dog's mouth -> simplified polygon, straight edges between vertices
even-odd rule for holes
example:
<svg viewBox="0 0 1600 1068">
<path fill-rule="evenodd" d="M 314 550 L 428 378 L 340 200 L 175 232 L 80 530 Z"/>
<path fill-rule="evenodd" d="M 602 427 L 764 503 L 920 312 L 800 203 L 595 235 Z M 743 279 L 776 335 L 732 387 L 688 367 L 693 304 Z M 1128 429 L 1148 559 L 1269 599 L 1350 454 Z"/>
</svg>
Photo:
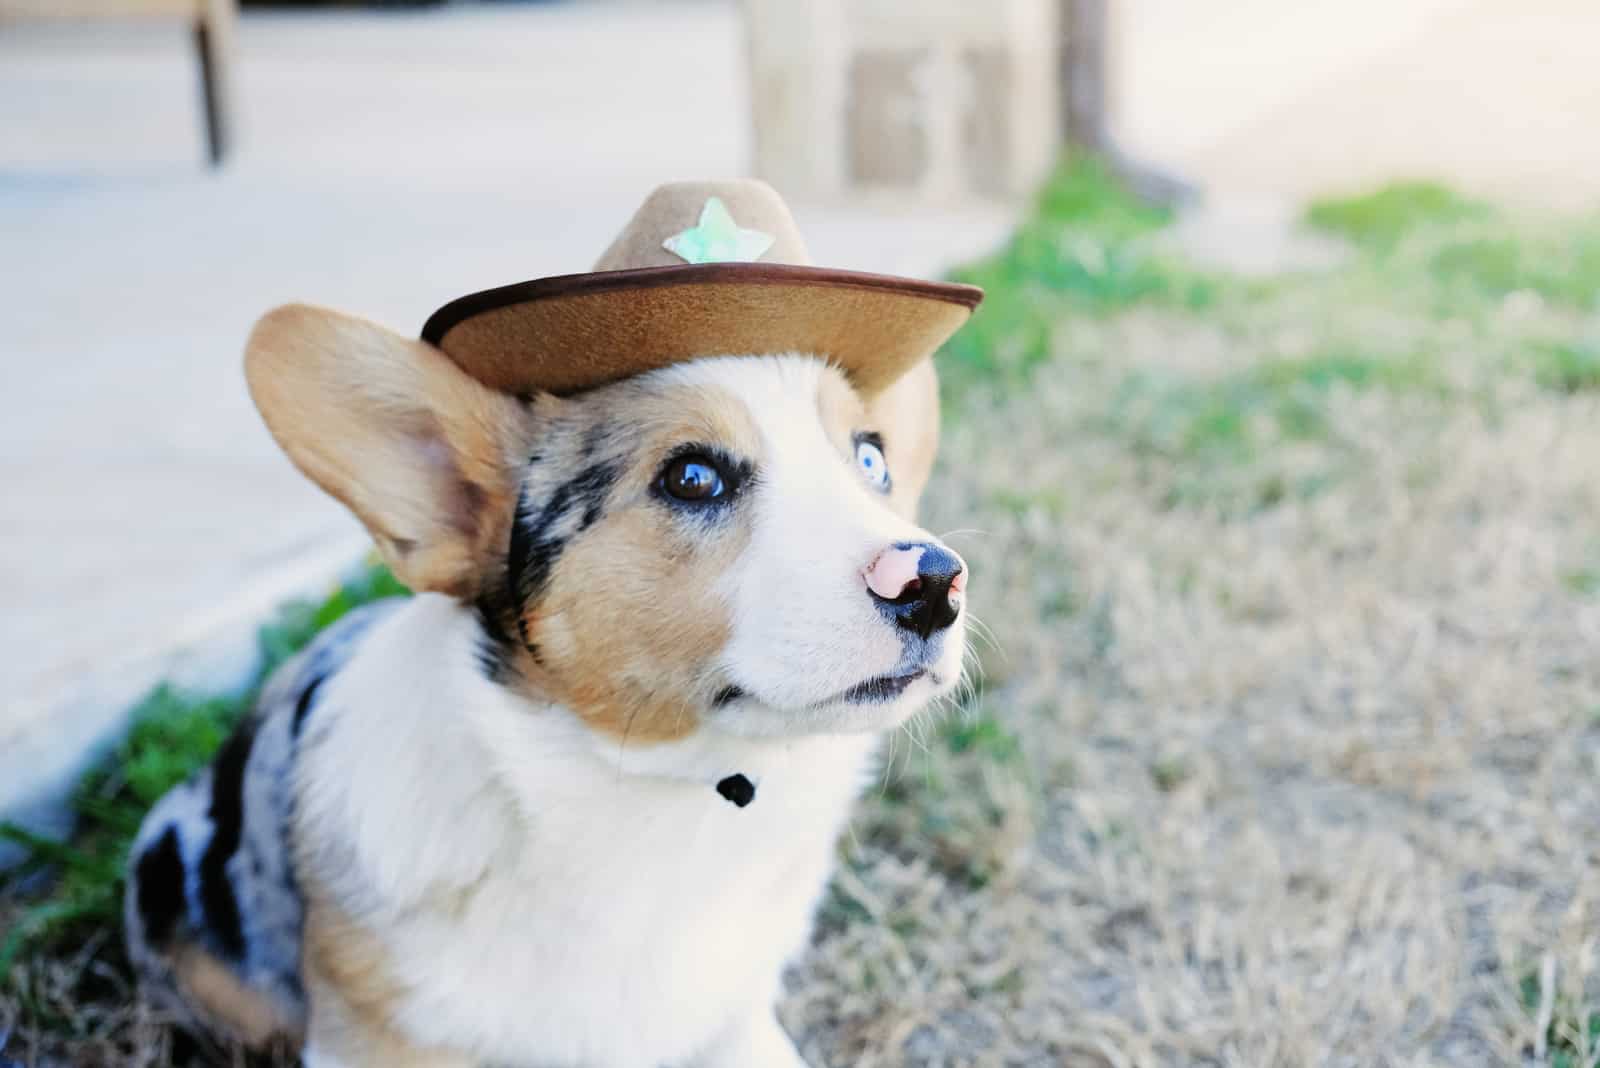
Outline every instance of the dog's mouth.
<svg viewBox="0 0 1600 1068">
<path fill-rule="evenodd" d="M 844 703 L 883 703 L 897 698 L 915 682 L 929 675 L 927 669 L 916 669 L 902 674 L 878 676 L 864 681 L 821 703 L 825 704 Z"/>
<path fill-rule="evenodd" d="M 821 701 L 816 702 L 810 707 L 822 707 L 839 704 L 882 704 L 898 698 L 914 683 L 924 678 L 930 678 L 937 687 L 941 679 L 924 667 L 905 672 L 872 677 Z M 752 696 L 749 691 L 737 685 L 729 685 L 717 692 L 712 699 L 713 707 L 722 708 Z"/>
</svg>

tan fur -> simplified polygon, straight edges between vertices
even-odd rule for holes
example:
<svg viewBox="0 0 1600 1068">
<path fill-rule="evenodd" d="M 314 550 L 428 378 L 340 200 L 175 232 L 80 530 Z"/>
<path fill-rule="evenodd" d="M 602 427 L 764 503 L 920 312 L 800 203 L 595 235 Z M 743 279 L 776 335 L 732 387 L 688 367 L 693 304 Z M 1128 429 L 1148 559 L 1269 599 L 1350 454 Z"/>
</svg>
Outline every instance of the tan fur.
<svg viewBox="0 0 1600 1068">
<path fill-rule="evenodd" d="M 689 530 L 646 499 L 661 456 L 683 440 L 723 446 L 735 454 L 760 462 L 760 434 L 743 405 L 731 396 L 710 390 L 650 392 L 625 393 L 606 405 L 606 418 L 636 431 L 629 444 L 636 462 L 613 491 L 618 504 L 606 519 L 570 545 L 552 570 L 547 594 L 530 609 L 525 623 L 544 660 L 528 672 L 550 696 L 569 707 L 595 730 L 631 743 L 663 742 L 685 737 L 699 726 L 696 711 L 723 684 L 690 671 L 686 665 L 705 661 L 727 641 L 729 622 L 724 612 L 686 611 L 696 600 L 683 592 L 709 588 L 744 548 L 749 535 L 748 516 L 737 513 L 711 531 Z"/>
<path fill-rule="evenodd" d="M 279 1037 L 297 1044 L 301 1040 L 296 1022 L 285 1018 L 266 996 L 246 986 L 226 965 L 198 946 L 185 943 L 172 954 L 171 961 L 177 983 L 188 1001 L 216 1031 L 230 1035 L 247 1046 L 257 1049 Z"/>
<path fill-rule="evenodd" d="M 871 399 L 867 406 L 866 424 L 883 433 L 887 446 L 886 455 L 893 478 L 891 506 L 907 519 L 915 519 L 919 501 L 931 475 L 939 438 L 940 412 L 937 374 L 931 358 L 913 367 L 905 376 Z"/>
<path fill-rule="evenodd" d="M 869 423 L 866 407 L 860 396 L 837 370 L 830 370 L 819 377 L 818 409 L 823 426 L 833 444 L 847 461 L 854 463 L 855 444 L 853 435 L 860 430 L 876 430 L 882 433 L 885 429 Z"/>
<path fill-rule="evenodd" d="M 403 990 L 389 965 L 388 958 L 379 936 L 325 898 L 313 901 L 308 897 L 303 946 L 303 967 L 336 990 L 347 1015 L 371 1030 L 382 1031 L 393 1017 Z"/>
<path fill-rule="evenodd" d="M 673 520 L 659 511 L 638 509 L 617 516 L 569 549 L 555 569 L 551 592 L 542 609 L 538 635 L 555 677 L 557 696 L 595 730 L 632 743 L 666 742 L 691 734 L 699 724 L 694 708 L 703 705 L 720 684 L 697 674 L 688 666 L 702 662 L 727 642 L 730 622 L 724 613 L 686 612 L 682 607 L 691 601 L 679 591 L 711 586 L 743 548 L 749 532 L 743 517 L 732 517 L 713 545 L 679 555 L 667 570 L 658 565 L 660 544 L 682 538 L 678 532 L 667 530 Z"/>
<path fill-rule="evenodd" d="M 447 1053 L 418 1047 L 400 1037 L 395 1028 L 404 991 L 379 933 L 341 909 L 308 878 L 303 948 L 303 969 L 313 1009 L 308 1031 L 317 1048 L 355 1068 L 465 1068 L 473 1062 Z"/>
<path fill-rule="evenodd" d="M 475 382 L 436 349 L 355 317 L 301 304 L 274 309 L 257 324 L 247 344 L 245 368 L 252 396 L 276 439 L 303 473 L 350 508 L 368 528 L 394 572 L 411 588 L 471 597 L 509 522 L 528 419 L 518 401 Z"/>
</svg>

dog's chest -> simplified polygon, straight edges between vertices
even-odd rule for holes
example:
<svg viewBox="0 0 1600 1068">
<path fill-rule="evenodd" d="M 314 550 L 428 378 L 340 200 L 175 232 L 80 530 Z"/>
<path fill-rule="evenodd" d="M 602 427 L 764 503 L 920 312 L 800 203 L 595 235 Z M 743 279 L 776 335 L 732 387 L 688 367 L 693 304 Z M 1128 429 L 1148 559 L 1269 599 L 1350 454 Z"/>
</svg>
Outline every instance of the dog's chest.
<svg viewBox="0 0 1600 1068">
<path fill-rule="evenodd" d="M 704 785 L 625 778 L 546 783 L 515 855 L 443 909 L 431 910 L 399 929 L 398 964 L 419 982 L 405 1013 L 418 1035 L 510 1065 L 646 1065 L 684 1061 L 745 1012 L 768 1011 L 783 962 L 802 946 L 867 754 L 853 741 L 842 749 L 761 777 L 754 802 L 742 810 Z"/>
</svg>

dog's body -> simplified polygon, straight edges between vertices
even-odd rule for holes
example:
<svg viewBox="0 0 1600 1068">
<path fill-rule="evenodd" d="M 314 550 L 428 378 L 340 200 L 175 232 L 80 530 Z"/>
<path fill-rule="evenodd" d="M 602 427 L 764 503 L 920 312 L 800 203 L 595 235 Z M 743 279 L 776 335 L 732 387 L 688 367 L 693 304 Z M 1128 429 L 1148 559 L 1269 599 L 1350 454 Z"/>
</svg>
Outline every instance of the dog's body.
<svg viewBox="0 0 1600 1068">
<path fill-rule="evenodd" d="M 625 772 L 559 709 L 530 710 L 476 670 L 477 621 L 443 597 L 424 595 L 405 605 L 374 605 L 344 625 L 363 632 L 352 658 L 350 630 L 332 632 L 291 666 L 238 738 L 249 744 L 247 771 L 236 780 L 208 776 L 164 799 L 136 848 L 143 857 L 169 832 L 188 848 L 194 888 L 182 919 L 162 915 L 174 898 L 130 896 L 130 924 L 144 933 L 183 928 L 194 943 L 183 952 L 141 954 L 141 965 L 197 1024 L 260 1039 L 305 1028 L 299 933 L 304 898 L 322 909 L 305 933 L 306 962 L 330 978 L 353 1017 L 347 1029 L 363 1049 L 309 1064 L 408 1064 L 372 1043 L 390 1019 L 405 1021 L 407 1045 L 474 1051 L 459 1062 L 504 1065 L 673 1065 L 689 1063 L 742 1022 L 767 1019 L 783 960 L 801 946 L 841 827 L 870 756 L 871 736 L 847 735 L 782 744 L 737 743 L 686 758 L 714 769 L 737 767 L 758 785 L 759 799 L 741 810 L 703 783 Z M 243 831 L 218 884 L 204 857 L 226 825 L 211 815 L 234 780 L 241 784 Z M 279 829 L 312 822 L 316 837 L 304 877 L 289 879 Z M 294 819 L 291 781 L 326 799 L 316 820 Z M 781 1047 L 730 1059 L 736 1042 L 713 1064 L 771 1064 Z M 138 867 L 140 887 L 160 888 L 154 861 Z M 240 938 L 232 940 L 225 904 L 238 902 Z M 518 766 L 512 779 L 486 774 L 486 768 Z M 757 1031 L 744 1041 L 775 1041 Z"/>
<path fill-rule="evenodd" d="M 839 373 L 808 357 L 715 358 L 683 364 L 568 399 L 517 400 L 474 385 L 433 349 L 331 313 L 290 308 L 265 321 L 251 342 L 251 388 L 295 462 L 363 517 L 398 575 L 422 594 L 355 613 L 283 669 L 213 767 L 157 805 L 134 847 L 128 908 L 131 952 L 148 984 L 198 1025 L 253 1041 L 304 1036 L 308 1068 L 500 1065 L 534 1068 L 799 1065 L 772 1011 L 783 963 L 803 946 L 848 810 L 870 771 L 877 738 L 957 684 L 964 652 L 961 561 L 908 520 L 931 463 L 938 414 L 928 365 L 865 404 Z"/>
</svg>

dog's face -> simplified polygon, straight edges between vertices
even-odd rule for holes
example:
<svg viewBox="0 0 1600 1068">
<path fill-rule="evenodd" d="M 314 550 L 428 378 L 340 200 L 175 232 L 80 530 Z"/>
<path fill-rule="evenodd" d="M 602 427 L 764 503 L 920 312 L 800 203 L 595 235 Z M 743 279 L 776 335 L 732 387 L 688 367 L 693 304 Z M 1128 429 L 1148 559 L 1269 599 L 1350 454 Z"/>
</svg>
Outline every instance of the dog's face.
<svg viewBox="0 0 1600 1068">
<path fill-rule="evenodd" d="M 540 398 L 531 409 L 536 435 L 519 491 L 520 503 L 508 540 L 507 590 L 517 638 L 533 664 L 513 663 L 597 727 L 643 739 L 671 737 L 709 721 L 730 732 L 757 734 L 883 728 L 956 683 L 962 658 L 964 567 L 956 556 L 895 510 L 895 444 L 839 373 L 812 358 L 702 359 L 569 399 Z"/>
<path fill-rule="evenodd" d="M 838 372 L 809 357 L 711 358 L 662 370 L 572 397 L 517 400 L 477 386 L 435 349 L 333 313 L 293 307 L 269 315 L 253 336 L 247 363 L 252 390 L 274 433 L 299 466 L 363 518 L 396 573 L 414 589 L 444 592 L 474 606 L 484 631 L 479 667 L 506 686 L 565 706 L 595 730 L 640 744 L 680 739 L 706 726 L 732 734 L 759 736 L 883 729 L 957 685 L 964 652 L 965 567 L 960 558 L 908 519 L 931 465 L 937 414 L 930 367 L 866 404 Z"/>
</svg>

